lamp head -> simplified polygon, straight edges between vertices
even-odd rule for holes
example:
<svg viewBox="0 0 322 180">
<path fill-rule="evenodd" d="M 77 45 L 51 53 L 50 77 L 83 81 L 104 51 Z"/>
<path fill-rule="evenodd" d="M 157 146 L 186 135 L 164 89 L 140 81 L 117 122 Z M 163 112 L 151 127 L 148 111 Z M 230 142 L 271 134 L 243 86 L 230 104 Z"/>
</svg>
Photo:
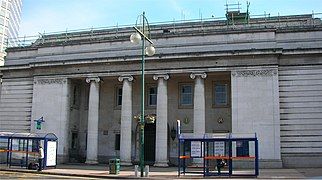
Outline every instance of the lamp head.
<svg viewBox="0 0 322 180">
<path fill-rule="evenodd" d="M 148 47 L 146 47 L 145 51 L 146 55 L 151 56 L 153 56 L 155 53 L 155 49 L 152 45 L 151 43 Z"/>
<path fill-rule="evenodd" d="M 130 36 L 130 40 L 132 43 L 139 44 L 141 40 L 141 37 L 139 33 L 134 33 Z"/>
</svg>

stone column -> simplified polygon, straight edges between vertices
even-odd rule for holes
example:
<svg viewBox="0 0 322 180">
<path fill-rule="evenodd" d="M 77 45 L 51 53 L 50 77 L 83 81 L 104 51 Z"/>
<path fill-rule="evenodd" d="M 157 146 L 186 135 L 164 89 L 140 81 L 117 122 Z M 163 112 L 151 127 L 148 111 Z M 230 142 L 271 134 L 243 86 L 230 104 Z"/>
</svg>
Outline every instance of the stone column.
<svg viewBox="0 0 322 180">
<path fill-rule="evenodd" d="M 120 157 L 122 165 L 131 165 L 131 155 L 132 125 L 132 118 L 133 120 L 132 113 L 132 85 L 133 77 L 131 76 L 121 76 L 117 79 L 121 82 L 123 82 L 122 92 L 122 96 L 121 117 L 121 129 L 120 150 Z"/>
<path fill-rule="evenodd" d="M 158 80 L 157 95 L 157 101 L 156 118 L 157 116 L 156 123 L 156 137 L 155 162 L 154 166 L 161 166 L 165 167 L 168 166 L 168 154 L 167 156 L 168 149 L 167 145 L 168 137 L 167 131 L 168 111 L 168 105 L 167 100 L 168 102 L 167 87 L 167 80 L 169 79 L 169 75 L 165 74 L 166 75 L 154 75 L 153 78 L 154 80 Z"/>
<path fill-rule="evenodd" d="M 194 94 L 194 103 L 193 120 L 194 124 L 193 125 L 193 133 L 196 134 L 204 134 L 205 132 L 205 93 L 204 80 L 207 76 L 207 74 L 205 73 L 192 73 L 190 76 L 191 79 L 195 79 Z"/>
<path fill-rule="evenodd" d="M 193 133 L 196 134 L 204 134 L 205 132 L 205 95 L 204 80 L 207 76 L 207 74 L 205 73 L 193 73 L 189 75 L 191 79 L 195 79 L 194 92 L 194 101 L 193 120 Z M 194 160 L 193 158 L 193 164 L 196 166 L 203 166 L 203 159 L 199 158 L 195 158 Z"/>
<path fill-rule="evenodd" d="M 87 139 L 87 149 L 86 162 L 84 163 L 92 164 L 96 164 L 98 163 L 97 159 L 98 149 L 98 130 L 99 110 L 99 86 L 100 78 L 98 77 L 88 77 L 90 78 L 86 78 L 86 82 L 91 84 L 90 85 L 89 96 L 88 117 Z"/>
</svg>

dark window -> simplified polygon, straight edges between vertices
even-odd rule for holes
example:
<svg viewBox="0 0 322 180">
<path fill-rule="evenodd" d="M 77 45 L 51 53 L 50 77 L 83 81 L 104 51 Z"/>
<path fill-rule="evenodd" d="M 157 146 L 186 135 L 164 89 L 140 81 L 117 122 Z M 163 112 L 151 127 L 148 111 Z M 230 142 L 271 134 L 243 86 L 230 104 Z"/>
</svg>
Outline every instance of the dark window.
<svg viewBox="0 0 322 180">
<path fill-rule="evenodd" d="M 228 85 L 223 83 L 221 84 L 215 84 L 214 91 L 214 105 L 217 106 L 223 106 L 228 105 Z"/>
<path fill-rule="evenodd" d="M 157 103 L 157 88 L 155 87 L 149 87 L 149 90 L 148 103 L 149 106 L 155 106 Z"/>
<path fill-rule="evenodd" d="M 116 105 L 118 106 L 122 105 L 122 87 L 117 87 L 116 90 L 117 91 L 116 94 Z"/>
<path fill-rule="evenodd" d="M 120 134 L 115 134 L 115 150 L 120 150 Z"/>
<path fill-rule="evenodd" d="M 77 145 L 76 147 L 77 144 L 78 134 L 77 132 L 72 132 L 72 141 L 71 145 L 72 147 L 70 148 L 75 149 L 76 149 Z"/>
<path fill-rule="evenodd" d="M 78 87 L 74 86 L 73 93 L 73 105 L 76 105 L 77 92 L 77 88 Z"/>
<path fill-rule="evenodd" d="M 192 103 L 193 101 L 193 92 L 192 85 L 181 85 L 180 88 L 180 104 L 181 106 L 185 106 L 189 105 L 187 106 L 194 104 Z"/>
</svg>

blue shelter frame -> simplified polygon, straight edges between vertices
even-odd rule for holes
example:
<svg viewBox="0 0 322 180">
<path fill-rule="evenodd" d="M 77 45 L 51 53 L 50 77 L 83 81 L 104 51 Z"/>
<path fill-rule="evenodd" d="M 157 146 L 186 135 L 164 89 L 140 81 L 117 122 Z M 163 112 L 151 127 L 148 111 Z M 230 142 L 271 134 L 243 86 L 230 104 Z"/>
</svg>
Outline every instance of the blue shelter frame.
<svg viewBox="0 0 322 180">
<path fill-rule="evenodd" d="M 182 174 L 189 173 L 199 173 L 205 176 L 259 176 L 258 153 L 258 142 L 256 134 L 237 134 L 231 133 L 209 134 L 198 135 L 198 134 L 185 133 L 183 134 L 178 134 L 179 138 L 178 139 L 178 177 Z M 186 165 L 188 160 L 193 158 L 203 158 L 203 171 L 187 171 Z M 239 161 L 247 161 L 250 165 L 249 169 L 253 169 L 253 171 L 249 173 L 240 173 L 240 171 L 235 170 Z M 210 170 L 214 165 L 217 169 L 217 171 L 212 171 Z M 190 143 L 197 144 L 197 148 L 193 147 L 193 145 Z M 225 172 L 220 170 L 225 167 Z M 189 153 L 189 145 L 191 149 Z"/>
<path fill-rule="evenodd" d="M 54 154 L 49 155 L 52 156 L 55 162 L 57 159 L 57 149 L 58 139 L 56 135 L 52 133 L 43 134 L 39 133 L 20 133 L 4 132 L 0 132 L 0 155 L 2 160 L 1 163 L 6 163 L 8 167 L 15 166 L 19 166 L 24 168 L 28 168 L 29 163 L 34 163 L 38 161 L 39 144 L 43 145 L 45 157 L 43 161 L 43 168 L 51 166 L 56 167 L 56 162 L 50 164 L 55 164 L 47 166 L 48 156 L 47 152 L 49 143 L 54 142 L 55 146 L 49 148 L 54 148 Z"/>
</svg>

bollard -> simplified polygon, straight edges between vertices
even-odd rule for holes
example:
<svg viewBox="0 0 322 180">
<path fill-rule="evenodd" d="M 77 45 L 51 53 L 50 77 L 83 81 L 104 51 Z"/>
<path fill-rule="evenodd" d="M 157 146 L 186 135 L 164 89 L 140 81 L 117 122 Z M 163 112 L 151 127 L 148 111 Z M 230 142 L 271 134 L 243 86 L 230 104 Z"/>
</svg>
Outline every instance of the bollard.
<svg viewBox="0 0 322 180">
<path fill-rule="evenodd" d="M 144 169 L 145 175 L 145 177 L 148 177 L 149 175 L 149 165 L 145 165 Z"/>
<path fill-rule="evenodd" d="M 135 173 L 135 177 L 139 177 L 138 168 L 139 170 L 138 165 L 135 165 L 134 167 Z"/>
</svg>

